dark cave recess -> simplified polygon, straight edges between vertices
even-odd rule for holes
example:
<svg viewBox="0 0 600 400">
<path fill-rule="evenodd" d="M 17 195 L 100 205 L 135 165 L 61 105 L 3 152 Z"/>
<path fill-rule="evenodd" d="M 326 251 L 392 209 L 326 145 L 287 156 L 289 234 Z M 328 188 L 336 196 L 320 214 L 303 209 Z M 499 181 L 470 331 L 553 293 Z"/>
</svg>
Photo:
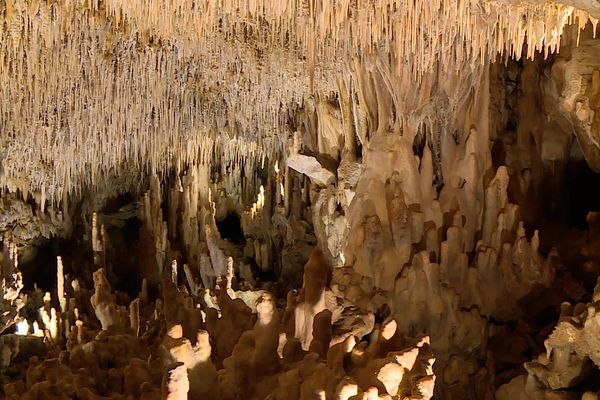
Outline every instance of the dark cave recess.
<svg viewBox="0 0 600 400">
<path fill-rule="evenodd" d="M 244 234 L 241 225 L 240 215 L 230 212 L 222 219 L 216 221 L 216 224 L 222 239 L 227 240 L 233 244 L 240 245 L 244 243 Z"/>
</svg>

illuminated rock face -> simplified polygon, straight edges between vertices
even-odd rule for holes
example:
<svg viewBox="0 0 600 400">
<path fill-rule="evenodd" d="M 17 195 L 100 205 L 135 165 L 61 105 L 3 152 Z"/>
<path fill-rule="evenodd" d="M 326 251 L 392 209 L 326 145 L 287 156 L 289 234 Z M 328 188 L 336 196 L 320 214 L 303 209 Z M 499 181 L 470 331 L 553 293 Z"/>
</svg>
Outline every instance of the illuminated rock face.
<svg viewBox="0 0 600 400">
<path fill-rule="evenodd" d="M 598 357 L 595 283 L 600 271 L 598 214 L 587 214 L 587 231 L 574 230 L 568 209 L 578 202 L 569 192 L 574 165 L 585 166 L 592 183 L 600 165 L 600 42 L 594 37 L 599 9 L 595 1 L 548 2 L 363 0 L 315 1 L 41 1 L 8 0 L 0 4 L 0 237 L 4 242 L 0 260 L 0 397 L 11 399 L 81 398 L 152 399 L 432 399 L 598 398 Z M 600 198 L 591 185 L 585 212 L 600 208 Z"/>
</svg>

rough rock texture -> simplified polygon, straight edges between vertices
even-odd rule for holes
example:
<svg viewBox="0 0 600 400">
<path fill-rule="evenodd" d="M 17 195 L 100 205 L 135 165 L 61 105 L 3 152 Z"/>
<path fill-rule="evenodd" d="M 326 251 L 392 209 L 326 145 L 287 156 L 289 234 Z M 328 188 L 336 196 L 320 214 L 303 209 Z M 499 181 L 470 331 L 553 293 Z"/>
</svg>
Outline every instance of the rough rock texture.
<svg viewBox="0 0 600 400">
<path fill-rule="evenodd" d="M 549 109 L 547 113 L 553 116 L 560 128 L 568 131 L 573 130 L 587 162 L 596 172 L 600 172 L 600 112 L 600 64 L 599 60 L 600 52 L 594 32 L 589 28 L 580 36 L 573 33 L 567 36 L 566 45 L 567 51 L 561 53 L 554 61 L 549 72 L 552 79 L 548 80 L 545 86 L 546 95 L 545 100 L 545 106 Z M 550 144 L 548 152 L 552 151 Z M 577 46 L 573 45 L 576 40 Z"/>
<path fill-rule="evenodd" d="M 3 396 L 10 399 L 132 399 L 412 399 L 597 398 L 598 363 L 596 306 L 599 289 L 589 293 L 600 272 L 599 214 L 573 222 L 568 205 L 580 205 L 584 212 L 596 209 L 593 177 L 587 206 L 571 195 L 570 167 L 585 160 L 591 169 L 600 172 L 600 46 L 595 38 L 598 8 L 594 1 L 545 2 L 412 0 L 260 1 L 9 1 L 0 2 L 0 235 L 2 241 L 0 316 L 0 378 Z"/>
<path fill-rule="evenodd" d="M 575 398 L 581 391 L 581 384 L 591 377 L 594 367 L 600 366 L 600 360 L 598 356 L 598 342 L 597 303 L 600 292 L 600 284 L 594 290 L 592 302 L 587 304 L 581 303 L 574 305 L 566 302 L 561 305 L 561 311 L 558 323 L 548 338 L 545 342 L 546 352 L 541 354 L 534 360 L 525 364 L 528 375 L 514 378 L 511 382 L 500 388 L 497 394 L 498 399 L 516 398 L 516 395 L 528 398 Z M 596 398 L 597 394 L 590 392 L 585 392 L 582 398 Z"/>
</svg>

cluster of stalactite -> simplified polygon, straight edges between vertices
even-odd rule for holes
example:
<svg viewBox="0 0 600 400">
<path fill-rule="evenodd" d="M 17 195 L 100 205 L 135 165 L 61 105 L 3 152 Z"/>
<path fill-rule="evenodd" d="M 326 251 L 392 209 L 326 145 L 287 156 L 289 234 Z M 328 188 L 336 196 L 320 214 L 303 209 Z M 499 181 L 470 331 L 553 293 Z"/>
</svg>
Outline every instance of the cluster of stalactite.
<svg viewBox="0 0 600 400">
<path fill-rule="evenodd" d="M 499 54 L 509 57 L 533 56 L 537 50 L 548 54 L 558 50 L 564 26 L 574 22 L 581 28 L 589 21 L 586 12 L 554 3 L 535 4 L 473 1 L 440 1 L 373 0 L 324 2 L 302 1 L 212 1 L 201 3 L 190 1 L 84 1 L 56 2 L 9 0 L 0 4 L 0 82 L 3 88 L 0 98 L 0 138 L 2 142 L 2 188 L 35 195 L 58 204 L 66 195 L 78 192 L 104 178 L 125 170 L 139 171 L 139 175 L 165 172 L 173 167 L 207 157 L 209 162 L 220 155 L 213 139 L 225 134 L 243 144 L 233 147 L 233 159 L 250 157 L 258 150 L 281 155 L 287 139 L 289 114 L 314 98 L 323 98 L 360 83 L 353 81 L 337 82 L 357 60 L 369 70 L 380 67 L 370 63 L 371 52 L 382 51 L 394 60 L 395 74 L 413 86 L 416 80 L 427 82 L 427 75 L 440 68 L 445 71 L 476 70 Z M 403 94 L 393 101 L 402 101 Z"/>
<path fill-rule="evenodd" d="M 553 196 L 565 187 L 567 162 L 577 157 L 599 170 L 600 60 L 595 21 L 582 11 L 550 2 L 538 5 L 471 1 L 182 1 L 10 1 L 0 3 L 0 139 L 2 143 L 0 234 L 4 240 L 0 329 L 6 334 L 0 336 L 0 364 L 4 395 L 9 398 L 116 398 L 429 399 L 435 390 L 442 399 L 597 398 L 596 310 L 598 293 L 584 281 L 600 274 L 598 215 L 588 215 L 588 230 L 559 237 L 544 229 L 562 206 Z M 45 238 L 59 236 L 89 248 L 85 257 L 58 258 L 55 291 L 25 290 L 18 258 Z M 232 213 L 239 219 L 241 242 L 226 241 L 217 223 Z M 139 219 L 135 239 L 114 232 Z M 561 309 L 557 324 L 540 316 Z M 546 336 L 546 352 L 532 362 L 527 354 L 541 353 Z M 132 197 L 126 204 L 113 200 L 125 192 Z"/>
</svg>

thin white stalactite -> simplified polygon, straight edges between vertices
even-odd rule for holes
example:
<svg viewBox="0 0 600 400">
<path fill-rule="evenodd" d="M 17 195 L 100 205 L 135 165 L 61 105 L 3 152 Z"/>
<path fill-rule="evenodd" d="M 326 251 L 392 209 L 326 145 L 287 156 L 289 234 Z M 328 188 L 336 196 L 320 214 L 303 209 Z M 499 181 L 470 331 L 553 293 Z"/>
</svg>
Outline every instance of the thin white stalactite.
<svg viewBox="0 0 600 400">
<path fill-rule="evenodd" d="M 324 98 L 338 90 L 332 77 L 342 72 L 355 56 L 380 50 L 392 52 L 397 78 L 408 71 L 420 82 L 441 62 L 445 69 L 475 71 L 499 54 L 530 58 L 539 50 L 546 55 L 558 50 L 562 33 L 567 24 L 576 23 L 581 30 L 589 19 L 586 13 L 564 5 L 546 2 L 538 5 L 470 0 L 368 0 L 325 2 L 289 0 L 244 1 L 218 0 L 199 3 L 186 0 L 115 0 L 84 2 L 32 2 L 13 0 L 6 2 L 0 32 L 0 138 L 4 152 L 0 185 L 12 192 L 19 190 L 25 195 L 39 193 L 52 204 L 90 184 L 95 184 L 125 168 L 160 174 L 173 166 L 201 162 L 214 162 L 213 155 L 226 159 L 251 157 L 252 146 L 236 148 L 235 155 L 217 152 L 214 137 L 228 136 L 256 145 L 262 153 L 258 159 L 280 154 L 288 133 L 283 114 L 312 98 Z"/>
</svg>

